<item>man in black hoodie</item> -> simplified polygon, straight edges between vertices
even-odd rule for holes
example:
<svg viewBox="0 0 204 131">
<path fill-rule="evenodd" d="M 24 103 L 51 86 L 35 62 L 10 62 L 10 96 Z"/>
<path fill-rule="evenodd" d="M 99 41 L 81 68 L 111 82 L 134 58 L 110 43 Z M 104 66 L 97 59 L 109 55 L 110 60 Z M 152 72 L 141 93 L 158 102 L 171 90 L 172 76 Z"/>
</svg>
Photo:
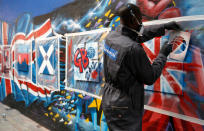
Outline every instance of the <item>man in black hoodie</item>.
<svg viewBox="0 0 204 131">
<path fill-rule="evenodd" d="M 144 28 L 142 22 L 142 17 L 141 13 L 139 9 L 136 5 L 128 4 L 119 9 L 118 14 L 121 19 L 121 25 L 117 27 L 116 31 L 112 31 L 107 37 L 104 47 L 104 65 L 105 85 L 103 89 L 102 103 L 102 107 L 105 115 L 109 130 L 120 131 L 122 130 L 127 131 L 137 131 L 142 130 L 142 119 L 144 108 L 144 84 L 149 85 L 153 84 L 161 74 L 163 68 L 164 68 L 167 58 L 167 57 L 172 50 L 172 45 L 165 43 L 162 47 L 159 54 L 152 64 L 150 62 L 141 44 L 142 43 L 151 39 L 155 37 L 161 36 L 165 34 L 165 29 L 170 30 L 176 30 L 180 29 L 176 22 L 170 22 L 165 24 L 152 27 Z"/>
</svg>

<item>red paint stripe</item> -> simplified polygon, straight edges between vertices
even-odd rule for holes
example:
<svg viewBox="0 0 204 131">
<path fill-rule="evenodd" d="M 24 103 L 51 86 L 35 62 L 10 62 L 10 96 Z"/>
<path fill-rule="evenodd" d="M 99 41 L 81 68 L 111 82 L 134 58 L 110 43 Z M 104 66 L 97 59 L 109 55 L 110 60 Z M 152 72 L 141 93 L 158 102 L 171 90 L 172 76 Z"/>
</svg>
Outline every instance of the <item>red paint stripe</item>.
<svg viewBox="0 0 204 131">
<path fill-rule="evenodd" d="M 194 92 L 199 93 L 199 88 L 195 87 L 197 86 L 193 84 L 188 81 L 186 81 L 187 85 L 187 87 L 190 87 Z"/>
<path fill-rule="evenodd" d="M 159 53 L 160 49 L 161 37 L 155 37 L 154 40 L 155 43 L 153 44 L 155 45 L 154 50 L 156 57 Z"/>
<path fill-rule="evenodd" d="M 154 131 L 158 131 L 165 130 L 168 124 L 169 120 L 169 116 L 163 115 L 155 112 L 149 111 L 146 110 L 143 116 L 142 127 L 143 130 L 146 131 L 150 131 L 148 130 Z M 148 115 L 151 116 L 147 118 L 149 119 L 144 119 L 145 115 L 146 116 Z"/>
<path fill-rule="evenodd" d="M 159 120 L 157 126 L 158 126 L 157 129 L 157 131 L 160 131 L 166 129 L 167 126 L 169 122 L 169 118 L 171 117 L 164 115 L 162 115 L 160 120 L 159 118 Z"/>
<path fill-rule="evenodd" d="M 160 76 L 156 81 L 154 85 L 154 90 L 157 91 L 161 91 L 160 82 Z"/>
<path fill-rule="evenodd" d="M 14 45 L 14 43 L 18 40 L 27 40 L 31 39 L 34 35 L 34 32 L 33 32 L 28 36 L 27 37 L 23 34 L 20 34 L 16 35 L 12 41 L 12 45 Z"/>
<path fill-rule="evenodd" d="M 171 62 L 167 62 L 165 66 L 165 68 L 177 70 L 183 70 L 183 64 L 185 63 L 179 63 Z"/>
<path fill-rule="evenodd" d="M 6 92 L 6 96 L 12 93 L 11 83 L 10 79 L 5 79 Z"/>
<path fill-rule="evenodd" d="M 39 36 L 46 34 L 44 33 L 48 32 L 49 29 L 51 29 L 51 23 L 49 19 L 40 29 L 34 32 L 33 30 L 33 32 L 29 34 L 30 35 L 26 37 L 24 34 L 20 34 L 16 35 L 12 41 L 12 44 L 10 45 L 14 45 L 15 41 L 20 40 L 28 40 L 35 36 L 35 38 L 41 37 Z"/>
<path fill-rule="evenodd" d="M 147 122 L 145 121 L 149 122 L 150 117 L 151 119 L 152 113 L 152 112 L 148 110 L 145 110 L 144 114 L 142 120 L 143 118 L 143 122 Z"/>
<path fill-rule="evenodd" d="M 192 63 L 184 63 L 183 68 L 184 71 L 198 71 L 203 68 L 202 67 L 202 66 L 198 64 Z"/>
<path fill-rule="evenodd" d="M 26 38 L 24 34 L 20 34 L 16 35 L 12 41 L 12 45 L 11 43 L 12 47 L 17 40 L 25 40 L 25 38 Z"/>
<path fill-rule="evenodd" d="M 34 38 L 34 32 L 32 30 L 32 33 L 30 35 L 25 38 L 25 40 L 28 40 L 32 38 L 33 36 Z"/>
<path fill-rule="evenodd" d="M 188 102 L 196 109 L 197 109 L 197 105 L 193 102 L 189 96 L 184 92 L 183 95 L 184 99 Z"/>
<path fill-rule="evenodd" d="M 31 83 L 27 82 L 27 87 L 37 93 L 38 91 L 38 90 L 37 86 L 36 86 Z"/>
<path fill-rule="evenodd" d="M 161 93 L 154 93 L 154 95 L 152 97 L 151 103 L 153 103 L 157 104 L 157 106 L 163 105 L 162 104 L 162 98 Z"/>
<path fill-rule="evenodd" d="M 204 76 L 203 65 L 202 60 L 201 53 L 199 48 L 196 48 L 194 51 L 193 56 L 193 60 L 196 64 L 200 65 L 200 68 L 197 68 L 198 70 L 194 72 L 195 77 L 197 84 L 198 87 L 197 87 L 199 91 L 199 93 L 198 91 L 199 95 L 204 96 Z"/>
<path fill-rule="evenodd" d="M 183 127 L 181 121 L 181 119 L 180 119 L 173 117 L 173 121 L 175 129 L 177 129 L 179 131 L 184 131 L 184 128 L 187 128 L 185 127 Z"/>
<path fill-rule="evenodd" d="M 142 43 L 142 45 L 144 49 L 144 50 L 149 58 L 150 58 L 151 62 L 153 62 L 153 60 L 157 57 L 151 52 L 152 51 L 143 44 L 145 43 Z"/>
<path fill-rule="evenodd" d="M 51 92 L 51 91 L 45 88 L 45 90 L 46 94 L 50 94 Z"/>
<path fill-rule="evenodd" d="M 48 32 L 49 29 L 51 29 L 51 23 L 49 19 L 39 30 L 35 31 L 35 38 L 37 38 L 41 36 L 47 32 Z"/>
<path fill-rule="evenodd" d="M 159 113 L 153 112 L 152 115 L 151 119 L 148 121 L 151 123 L 150 127 L 154 126 L 155 128 L 152 130 L 150 131 L 161 131 L 161 130 L 166 128 L 164 127 L 168 124 L 169 116 L 163 115 Z"/>
<path fill-rule="evenodd" d="M 45 95 L 46 94 L 45 91 L 46 90 L 44 90 L 40 87 L 38 87 L 38 92 L 40 92 L 40 93 Z"/>
<path fill-rule="evenodd" d="M 165 69 L 164 68 L 162 73 L 166 78 L 169 83 L 169 84 L 172 88 L 174 90 L 175 94 L 182 94 L 182 90 L 179 85 L 176 81 L 169 73 L 170 72 L 165 71 L 167 70 Z"/>
<path fill-rule="evenodd" d="M 175 62 L 177 63 L 173 62 L 167 62 L 165 66 L 165 68 L 177 70 L 183 71 L 181 70 L 186 71 L 198 71 L 200 67 L 201 69 L 202 67 L 202 66 L 198 64 L 194 63 L 181 63 Z"/>
<path fill-rule="evenodd" d="M 36 56 L 35 55 L 36 53 L 34 52 L 36 51 L 32 52 L 32 61 L 34 61 Z"/>
<path fill-rule="evenodd" d="M 184 100 L 183 98 L 180 98 L 180 107 L 182 111 L 185 115 L 197 118 L 200 118 L 197 116 L 196 109 L 198 108 L 193 107 L 191 107 L 193 106 L 189 104 L 185 101 Z"/>
<path fill-rule="evenodd" d="M 8 33 L 7 35 L 8 31 L 8 29 L 7 31 L 8 26 L 6 22 L 3 22 L 3 37 L 4 43 L 2 44 L 7 45 L 8 43 Z"/>
<path fill-rule="evenodd" d="M 20 80 L 18 80 L 21 87 L 21 84 L 25 83 L 24 82 Z"/>
<path fill-rule="evenodd" d="M 72 52 L 72 39 L 71 39 L 69 44 L 68 47 L 68 69 L 72 68 L 71 67 L 72 55 L 71 50 Z"/>
</svg>

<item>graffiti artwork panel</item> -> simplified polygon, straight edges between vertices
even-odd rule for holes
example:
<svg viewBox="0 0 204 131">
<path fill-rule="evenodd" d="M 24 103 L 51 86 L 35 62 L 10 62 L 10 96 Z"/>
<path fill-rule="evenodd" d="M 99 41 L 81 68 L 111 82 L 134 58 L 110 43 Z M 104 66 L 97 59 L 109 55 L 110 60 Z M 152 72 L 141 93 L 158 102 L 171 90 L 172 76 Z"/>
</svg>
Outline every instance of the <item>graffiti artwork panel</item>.
<svg viewBox="0 0 204 131">
<path fill-rule="evenodd" d="M 74 79 L 76 80 L 89 81 L 93 81 L 98 82 L 99 80 L 99 76 L 97 75 L 96 68 L 98 64 L 98 43 L 96 42 L 90 42 L 88 43 L 84 43 L 76 45 L 76 46 L 74 50 Z"/>
<path fill-rule="evenodd" d="M 99 95 L 98 94 L 100 90 L 100 86 L 103 82 L 101 80 L 103 76 L 102 71 L 102 63 L 103 49 L 102 51 L 105 36 L 107 35 L 108 29 L 99 29 L 97 30 L 89 31 L 81 33 L 68 34 L 67 39 L 67 49 L 66 54 L 67 52 L 66 67 L 66 77 L 67 83 L 66 87 L 70 88 L 74 88 L 78 90 L 87 92 L 95 95 Z"/>
<path fill-rule="evenodd" d="M 46 38 L 37 40 L 36 50 L 37 54 L 36 58 L 37 60 L 37 68 L 36 72 L 37 80 L 37 84 L 51 88 L 56 89 L 58 89 L 58 82 L 59 78 L 58 77 L 59 70 L 58 66 L 59 54 L 58 48 L 59 50 L 58 44 L 59 46 L 59 38 L 57 37 L 52 37 L 50 38 Z"/>
<path fill-rule="evenodd" d="M 186 21 L 182 22 L 182 17 L 179 18 L 184 32 L 180 34 L 178 33 L 173 34 L 176 41 L 172 41 L 177 43 L 173 47 L 173 53 L 175 53 L 174 59 L 168 59 L 161 76 L 154 85 L 144 87 L 148 90 L 152 91 L 145 91 L 145 105 L 165 110 L 171 113 L 177 113 L 179 117 L 179 115 L 189 116 L 195 118 L 204 120 L 204 116 L 202 112 L 203 108 L 202 99 L 204 95 L 204 90 L 203 92 L 204 84 L 203 80 L 204 78 L 204 70 L 203 72 L 204 59 L 203 48 L 204 50 L 203 37 L 203 33 L 204 22 L 199 16 L 196 18 L 200 20 L 195 20 L 190 17 Z M 155 46 L 157 50 L 159 48 L 154 45 L 156 44 L 151 44 L 147 42 L 144 45 L 145 50 L 150 59 L 153 60 L 155 51 Z M 163 41 L 167 37 L 165 36 L 161 38 L 156 38 L 151 42 L 159 43 L 159 39 Z M 179 94 L 177 95 L 171 95 L 173 94 Z M 183 33 L 187 36 L 182 35 Z M 160 82 L 161 86 L 158 85 Z M 176 37 L 181 36 L 183 37 Z M 149 50 L 147 49 L 152 48 Z"/>
<path fill-rule="evenodd" d="M 14 72 L 16 77 L 19 79 L 28 81 L 31 80 L 31 56 L 32 58 L 31 53 L 32 55 L 31 43 L 16 43 L 15 46 L 15 52 L 14 50 L 15 54 L 14 56 L 15 58 L 14 66 L 15 68 L 15 72 Z"/>
</svg>

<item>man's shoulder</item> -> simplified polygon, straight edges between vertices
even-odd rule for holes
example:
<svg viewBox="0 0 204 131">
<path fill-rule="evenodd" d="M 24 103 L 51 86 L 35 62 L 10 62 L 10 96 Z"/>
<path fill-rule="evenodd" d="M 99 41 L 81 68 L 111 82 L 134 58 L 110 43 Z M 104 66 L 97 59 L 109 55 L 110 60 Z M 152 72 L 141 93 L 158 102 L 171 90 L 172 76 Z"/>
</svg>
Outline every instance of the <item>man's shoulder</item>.
<svg viewBox="0 0 204 131">
<path fill-rule="evenodd" d="M 134 44 L 138 44 L 136 43 L 138 42 L 134 41 L 127 36 L 120 34 L 122 33 L 117 31 L 113 31 L 111 32 L 110 32 L 106 38 L 107 41 L 111 41 L 111 43 L 116 44 L 118 44 L 124 46 L 132 46 Z"/>
</svg>

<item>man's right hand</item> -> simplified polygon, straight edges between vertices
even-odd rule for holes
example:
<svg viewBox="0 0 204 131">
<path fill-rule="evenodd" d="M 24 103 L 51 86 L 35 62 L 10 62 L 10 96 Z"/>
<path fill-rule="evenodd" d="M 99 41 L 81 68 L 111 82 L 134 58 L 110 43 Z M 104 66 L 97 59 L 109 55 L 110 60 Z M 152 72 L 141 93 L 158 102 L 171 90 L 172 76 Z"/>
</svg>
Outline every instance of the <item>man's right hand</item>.
<svg viewBox="0 0 204 131">
<path fill-rule="evenodd" d="M 162 47 L 160 51 L 160 53 L 166 56 L 166 57 L 172 52 L 172 48 L 173 44 L 168 44 L 168 41 L 165 41 L 163 46 Z"/>
</svg>

